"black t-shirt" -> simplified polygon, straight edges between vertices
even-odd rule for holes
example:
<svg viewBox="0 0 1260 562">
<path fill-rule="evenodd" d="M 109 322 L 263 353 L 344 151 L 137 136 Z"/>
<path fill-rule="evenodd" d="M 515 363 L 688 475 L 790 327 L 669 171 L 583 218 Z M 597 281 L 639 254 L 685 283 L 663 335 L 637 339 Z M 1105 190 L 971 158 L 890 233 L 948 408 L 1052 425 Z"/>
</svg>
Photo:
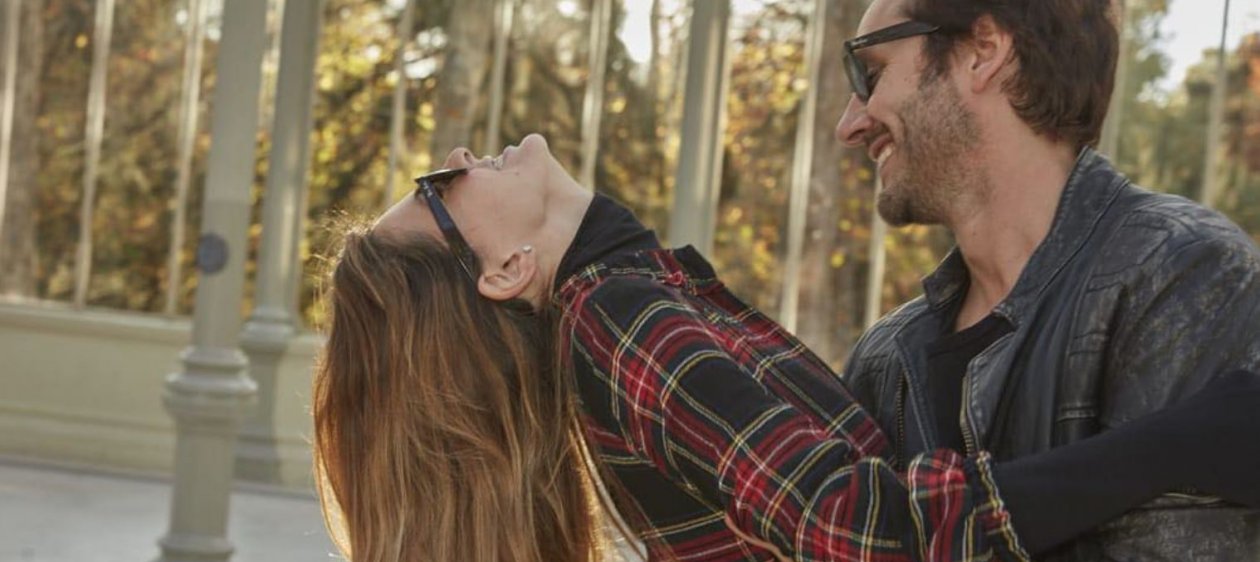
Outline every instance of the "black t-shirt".
<svg viewBox="0 0 1260 562">
<path fill-rule="evenodd" d="M 965 453 L 965 443 L 961 428 L 960 416 L 962 401 L 962 384 L 968 366 L 972 359 L 1004 335 L 1012 331 L 1013 327 L 1005 318 L 991 314 L 975 324 L 958 332 L 949 331 L 953 324 L 952 318 L 943 335 L 927 346 L 928 373 L 926 389 L 928 401 L 931 405 L 937 429 L 938 446 Z"/>
</svg>

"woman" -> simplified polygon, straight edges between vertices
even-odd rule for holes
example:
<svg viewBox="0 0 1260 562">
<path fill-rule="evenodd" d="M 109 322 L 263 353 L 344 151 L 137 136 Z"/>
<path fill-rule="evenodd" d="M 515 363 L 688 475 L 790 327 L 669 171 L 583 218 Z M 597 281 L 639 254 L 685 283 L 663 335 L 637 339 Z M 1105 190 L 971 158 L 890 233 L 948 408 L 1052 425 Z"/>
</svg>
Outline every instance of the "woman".
<svg viewBox="0 0 1260 562">
<path fill-rule="evenodd" d="M 314 387 L 316 466 L 331 527 L 350 560 L 594 560 L 599 556 L 596 481 L 601 481 L 656 559 L 719 560 L 811 559 L 938 560 L 982 558 L 993 552 L 1006 559 L 1025 559 L 1174 487 L 1192 486 L 1252 505 L 1260 504 L 1253 478 L 1260 455 L 1248 409 L 1260 396 L 1256 376 L 1232 375 L 1175 409 L 1045 454 L 995 466 L 982 451 L 944 452 L 898 460 L 885 437 L 825 365 L 784 330 L 728 294 L 701 257 L 690 249 L 667 251 L 621 206 L 578 185 L 550 154 L 543 138 L 533 134 L 495 158 L 474 159 L 467 150 L 455 150 L 445 162 L 446 171 L 421 177 L 416 195 L 400 201 L 371 227 L 350 232 L 331 277 L 331 326 Z M 1222 457 L 1198 435 L 1243 442 Z"/>
</svg>

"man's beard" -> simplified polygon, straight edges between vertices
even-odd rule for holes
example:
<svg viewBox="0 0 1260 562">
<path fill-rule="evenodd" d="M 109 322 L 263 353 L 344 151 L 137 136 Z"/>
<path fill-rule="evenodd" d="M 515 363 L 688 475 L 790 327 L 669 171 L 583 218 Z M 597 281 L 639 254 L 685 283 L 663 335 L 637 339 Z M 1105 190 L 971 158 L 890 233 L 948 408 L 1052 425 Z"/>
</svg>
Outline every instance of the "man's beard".
<svg viewBox="0 0 1260 562">
<path fill-rule="evenodd" d="M 968 153 L 978 144 L 979 132 L 974 115 L 962 105 L 960 98 L 946 76 L 937 76 L 920 83 L 919 92 L 901 104 L 898 112 L 904 128 L 903 138 L 897 144 L 893 157 L 898 159 L 900 170 L 894 170 L 878 195 L 877 210 L 887 223 L 896 226 L 911 224 L 939 224 L 947 220 L 952 206 L 957 204 L 966 190 L 980 188 L 971 185 L 974 176 L 968 168 Z"/>
</svg>

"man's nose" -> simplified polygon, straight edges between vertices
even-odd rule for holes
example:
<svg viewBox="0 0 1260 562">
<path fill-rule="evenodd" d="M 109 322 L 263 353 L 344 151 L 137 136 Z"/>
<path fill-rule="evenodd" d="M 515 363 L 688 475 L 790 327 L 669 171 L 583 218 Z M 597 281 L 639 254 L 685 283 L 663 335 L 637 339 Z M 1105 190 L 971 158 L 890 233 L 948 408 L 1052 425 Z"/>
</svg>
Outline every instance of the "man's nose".
<svg viewBox="0 0 1260 562">
<path fill-rule="evenodd" d="M 858 99 L 856 95 L 851 96 L 844 113 L 837 124 L 835 134 L 837 140 L 849 147 L 858 147 L 862 145 L 866 132 L 870 129 L 872 122 L 867 112 L 866 105 Z"/>
</svg>

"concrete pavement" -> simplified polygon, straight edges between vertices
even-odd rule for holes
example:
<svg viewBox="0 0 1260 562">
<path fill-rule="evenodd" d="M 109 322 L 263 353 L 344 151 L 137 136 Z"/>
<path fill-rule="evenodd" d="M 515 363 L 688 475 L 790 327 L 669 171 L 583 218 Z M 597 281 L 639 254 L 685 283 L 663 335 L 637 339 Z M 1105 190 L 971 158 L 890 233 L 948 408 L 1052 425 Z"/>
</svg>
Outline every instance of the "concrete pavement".
<svg viewBox="0 0 1260 562">
<path fill-rule="evenodd" d="M 82 470 L 45 466 L 27 462 L 0 459 L 0 562 L 143 562 L 155 560 L 159 553 L 156 541 L 167 529 L 170 494 L 169 483 L 156 478 L 104 475 Z M 237 548 L 231 562 L 339 561 L 325 531 L 317 502 L 312 497 L 237 488 L 230 502 L 229 538 Z"/>
<path fill-rule="evenodd" d="M 0 457 L 0 562 L 151 562 L 160 554 L 156 542 L 167 530 L 170 495 L 169 481 L 151 476 L 105 474 L 88 469 L 53 466 L 30 461 Z M 342 561 L 326 535 L 317 500 L 309 496 L 238 486 L 231 499 L 228 537 L 237 549 L 230 562 Z M 624 540 L 617 540 L 615 553 L 609 553 L 607 562 L 641 560 Z"/>
</svg>

